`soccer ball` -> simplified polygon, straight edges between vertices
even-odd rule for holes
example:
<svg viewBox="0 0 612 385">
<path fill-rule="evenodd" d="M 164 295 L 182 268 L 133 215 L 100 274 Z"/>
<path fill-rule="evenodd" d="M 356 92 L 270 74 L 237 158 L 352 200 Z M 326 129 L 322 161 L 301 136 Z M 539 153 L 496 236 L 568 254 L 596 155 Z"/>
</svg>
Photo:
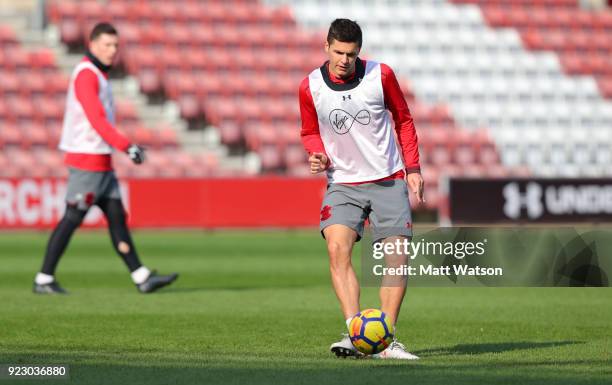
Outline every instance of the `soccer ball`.
<svg viewBox="0 0 612 385">
<path fill-rule="evenodd" d="M 385 313 L 377 309 L 367 309 L 362 311 L 353 317 L 349 325 L 349 336 L 351 341 L 355 348 L 366 355 L 379 353 L 386 349 L 393 340 L 393 331 L 388 318 Z"/>
</svg>

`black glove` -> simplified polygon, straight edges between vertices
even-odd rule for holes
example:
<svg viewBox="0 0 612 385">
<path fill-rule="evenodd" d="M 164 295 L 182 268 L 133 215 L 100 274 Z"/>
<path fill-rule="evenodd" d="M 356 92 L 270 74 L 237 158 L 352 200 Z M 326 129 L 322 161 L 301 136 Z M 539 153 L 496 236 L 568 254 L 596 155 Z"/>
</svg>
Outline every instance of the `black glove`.
<svg viewBox="0 0 612 385">
<path fill-rule="evenodd" d="M 135 144 L 133 144 L 128 147 L 127 152 L 128 155 L 132 162 L 136 164 L 140 164 L 144 162 L 146 157 L 145 156 L 145 149 Z"/>
</svg>

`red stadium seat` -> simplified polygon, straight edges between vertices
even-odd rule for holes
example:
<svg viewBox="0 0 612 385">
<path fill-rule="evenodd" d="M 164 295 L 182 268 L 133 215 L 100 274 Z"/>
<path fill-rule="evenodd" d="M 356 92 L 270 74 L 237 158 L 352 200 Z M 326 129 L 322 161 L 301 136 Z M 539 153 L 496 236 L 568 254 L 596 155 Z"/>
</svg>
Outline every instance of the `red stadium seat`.
<svg viewBox="0 0 612 385">
<path fill-rule="evenodd" d="M 465 166 L 474 164 L 476 161 L 476 155 L 473 148 L 470 144 L 462 143 L 457 145 L 454 149 L 453 154 L 453 159 L 455 164 L 461 165 Z"/>
<path fill-rule="evenodd" d="M 204 51 L 199 48 L 195 48 L 185 51 L 182 56 L 184 61 L 185 60 L 190 72 L 197 71 L 201 71 L 205 69 L 207 64 L 208 56 Z"/>
<path fill-rule="evenodd" d="M 272 21 L 276 26 L 289 27 L 295 27 L 295 20 L 292 12 L 290 7 L 286 6 L 282 6 L 277 8 L 272 11 Z"/>
<path fill-rule="evenodd" d="M 307 155 L 303 147 L 299 144 L 292 144 L 285 147 L 284 156 L 284 162 L 288 168 L 292 168 L 295 166 L 301 165 L 307 163 Z"/>
<path fill-rule="evenodd" d="M 275 71 L 279 69 L 281 65 L 282 60 L 282 56 L 278 52 L 274 50 L 267 49 L 260 52 L 258 56 L 258 62 L 259 70 L 263 72 L 266 71 Z"/>
<path fill-rule="evenodd" d="M 156 148 L 156 138 L 152 131 L 140 126 L 135 128 L 131 135 L 131 139 L 135 142 L 146 147 L 152 148 Z"/>
<path fill-rule="evenodd" d="M 234 122 L 238 112 L 238 108 L 231 100 L 225 99 L 219 99 L 214 102 L 205 100 L 203 104 L 203 110 L 205 115 L 205 119 L 210 123 L 214 125 L 219 126 L 226 122 Z"/>
<path fill-rule="evenodd" d="M 170 128 L 165 128 L 158 131 L 158 137 L 159 143 L 161 148 L 166 149 L 177 149 L 179 145 L 178 136 L 177 138 L 177 133 L 174 129 Z"/>
<path fill-rule="evenodd" d="M 254 17 L 255 23 L 261 27 L 269 26 L 273 23 L 274 17 L 273 13 L 269 8 L 265 7 L 258 6 L 253 9 L 252 13 Z"/>
<path fill-rule="evenodd" d="M 612 98 L 612 76 L 607 76 L 609 77 L 599 77 L 598 80 L 598 84 L 601 92 L 604 97 L 608 98 Z"/>
<path fill-rule="evenodd" d="M 235 53 L 235 61 L 240 64 L 236 70 L 245 73 L 251 73 L 257 70 L 258 66 L 257 62 L 258 62 L 259 58 L 250 50 L 241 49 Z M 250 81 L 255 79 L 258 77 L 254 77 Z"/>
<path fill-rule="evenodd" d="M 71 19 L 76 20 L 78 13 L 78 6 L 76 2 L 68 1 L 48 1 L 47 4 L 47 10 L 50 20 L 54 22 L 57 22 L 63 19 Z"/>
<path fill-rule="evenodd" d="M 47 86 L 48 84 L 47 93 L 48 95 L 54 97 L 59 97 L 63 99 L 66 95 L 68 90 L 69 80 L 68 76 L 60 73 L 56 73 L 51 76 L 47 76 Z"/>
<path fill-rule="evenodd" d="M 21 131 L 16 126 L 12 125 L 7 125 L 5 124 L 0 131 L 1 138 L 0 140 L 4 148 L 11 147 L 20 147 L 23 145 L 24 139 Z"/>
<path fill-rule="evenodd" d="M 188 70 L 189 63 L 183 59 L 181 54 L 179 50 L 173 47 L 173 48 L 164 50 L 166 53 L 163 58 L 158 58 L 160 65 L 161 63 L 160 74 L 164 74 L 168 75 L 173 74 L 177 74 L 183 70 L 183 69 Z"/>
<path fill-rule="evenodd" d="M 50 136 L 47 130 L 43 126 L 39 125 L 31 124 L 32 125 L 22 126 L 21 128 L 24 138 L 24 146 L 31 149 L 36 148 L 45 148 L 49 147 L 50 141 Z"/>
<path fill-rule="evenodd" d="M 243 138 L 242 132 L 240 128 L 240 123 L 233 118 L 232 118 L 219 126 L 219 131 L 222 143 L 232 146 L 233 145 L 239 145 Z"/>
<path fill-rule="evenodd" d="M 185 23 L 190 25 L 197 24 L 206 24 L 205 22 L 207 15 L 205 7 L 204 9 L 205 4 L 194 2 L 189 1 L 187 2 L 183 2 L 177 10 L 178 11 L 176 17 L 177 21 Z"/>
<path fill-rule="evenodd" d="M 6 25 L 0 25 L 0 48 L 7 48 L 16 46 L 18 43 L 16 35 L 12 28 Z"/>
<path fill-rule="evenodd" d="M 192 28 L 192 34 L 191 36 L 192 46 L 197 49 L 204 49 L 213 47 L 216 43 L 216 31 L 209 25 L 198 25 L 197 28 Z"/>
<path fill-rule="evenodd" d="M 55 150 L 37 150 L 32 153 L 38 164 L 43 164 L 47 166 L 46 174 L 42 175 L 48 177 L 50 176 L 55 177 L 65 177 L 67 173 L 64 165 L 63 154 Z"/>
<path fill-rule="evenodd" d="M 30 97 L 35 96 L 40 96 L 45 94 L 47 86 L 46 79 L 41 73 L 37 72 L 31 72 L 20 77 L 20 81 L 22 89 L 22 94 Z"/>
<path fill-rule="evenodd" d="M 105 11 L 108 16 L 109 20 L 112 20 L 116 24 L 122 24 L 128 21 L 129 15 L 129 10 L 128 3 L 121 1 L 109 1 L 105 7 Z M 125 39 L 125 28 L 130 24 L 125 24 L 120 28 L 121 38 L 122 40 Z"/>
<path fill-rule="evenodd" d="M 283 160 L 281 154 L 281 152 L 277 146 L 271 144 L 267 144 L 261 146 L 258 152 L 261 161 L 262 171 L 275 171 L 283 166 Z"/>
<path fill-rule="evenodd" d="M 8 102 L 8 104 L 12 110 L 15 117 L 18 121 L 22 122 L 26 121 L 29 122 L 34 118 L 35 114 L 35 108 L 30 100 L 26 98 L 14 98 Z"/>
<path fill-rule="evenodd" d="M 139 27 L 130 23 L 124 23 L 117 27 L 120 32 L 120 44 L 125 45 L 127 48 L 132 49 L 137 47 L 140 45 L 142 37 L 141 36 L 141 31 Z M 110 3 L 116 6 L 120 4 L 123 8 L 124 4 L 120 3 Z M 127 13 L 123 13 L 123 17 L 127 17 Z M 124 12 L 127 10 L 120 9 Z M 118 51 L 122 53 L 122 50 Z M 115 18 L 112 19 L 115 20 Z M 122 49 L 125 50 L 125 48 Z"/>
<path fill-rule="evenodd" d="M 20 77 L 16 75 L 16 74 L 12 72 L 0 71 L 0 92 L 5 98 L 12 97 L 16 96 L 21 90 Z"/>
<path fill-rule="evenodd" d="M 36 112 L 39 118 L 39 120 L 46 124 L 52 124 L 59 125 L 63 119 L 64 107 L 64 102 L 60 100 L 53 98 L 46 97 L 46 98 L 41 99 L 41 102 L 37 104 L 37 110 Z"/>
<path fill-rule="evenodd" d="M 172 76 L 165 75 L 163 79 L 163 86 L 165 94 L 169 99 L 177 100 L 181 95 L 186 96 L 195 96 L 197 93 L 197 87 L 195 83 L 193 78 L 188 74 L 184 73 L 179 73 Z"/>
<path fill-rule="evenodd" d="M 43 49 L 30 53 L 29 58 L 29 63 L 31 68 L 36 71 L 39 70 L 56 71 L 55 57 L 53 52 L 48 49 Z"/>
<path fill-rule="evenodd" d="M 236 65 L 230 53 L 224 50 L 215 50 L 214 54 L 210 55 L 207 60 L 205 64 L 206 71 L 219 74 L 226 73 L 228 72 L 230 68 L 235 69 Z"/>
<path fill-rule="evenodd" d="M 224 86 L 223 90 L 225 96 L 239 96 L 246 95 L 249 91 L 251 87 L 247 78 L 243 77 L 238 74 L 234 74 L 226 77 L 223 82 Z"/>
<path fill-rule="evenodd" d="M 244 134 L 247 146 L 250 150 L 258 151 L 260 147 L 264 144 L 271 145 L 276 145 L 280 142 L 277 134 L 277 130 L 271 125 L 263 123 L 251 123 L 247 125 Z"/>
<path fill-rule="evenodd" d="M 30 70 L 29 65 L 30 65 L 29 54 L 25 51 L 19 47 L 10 50 L 10 55 L 5 56 L 6 61 L 5 64 L 5 68 L 16 71 L 23 72 L 27 72 Z"/>
<path fill-rule="evenodd" d="M 559 59 L 562 66 L 567 73 L 572 74 L 584 74 L 588 72 L 588 69 L 583 57 L 573 52 L 569 52 L 564 54 L 560 55 Z"/>
<path fill-rule="evenodd" d="M 161 91 L 161 82 L 158 75 L 157 75 L 156 71 L 152 70 L 141 70 L 138 74 L 138 78 L 140 86 L 141 91 L 146 94 L 155 94 Z"/>
<path fill-rule="evenodd" d="M 81 32 L 81 28 L 78 22 L 74 20 L 65 19 L 61 21 L 60 28 L 60 34 L 62 42 L 70 47 L 74 47 L 82 44 L 84 40 Z"/>
<path fill-rule="evenodd" d="M 7 156 L 2 153 L 0 153 L 0 177 L 4 176 L 3 173 L 3 171 L 7 169 L 10 165 L 9 158 L 8 160 Z M 1 136 L 0 138 L 0 146 L 1 144 Z"/>
<path fill-rule="evenodd" d="M 101 21 L 109 21 L 108 16 L 105 5 L 102 4 L 94 0 L 79 1 L 79 14 L 85 25 L 93 25 Z M 86 28 L 87 33 L 91 28 Z"/>
<path fill-rule="evenodd" d="M 222 79 L 220 77 L 212 75 L 212 77 L 206 74 L 198 77 L 194 80 L 197 82 L 197 86 L 199 90 L 199 94 L 200 98 L 206 99 L 211 98 L 220 97 L 223 91 L 225 86 Z"/>
<path fill-rule="evenodd" d="M 238 112 L 240 116 L 240 119 L 248 123 L 259 122 L 263 121 L 266 114 L 267 113 L 263 110 L 264 106 L 257 101 L 253 101 L 247 100 L 242 104 L 240 109 Z"/>
<path fill-rule="evenodd" d="M 156 16 L 159 20 L 167 25 L 176 25 L 174 24 L 183 21 L 182 14 L 179 10 L 182 4 L 175 2 L 168 2 L 165 1 L 156 3 L 155 4 L 154 8 L 156 12 Z"/>
<path fill-rule="evenodd" d="M 186 26 L 182 25 L 171 25 L 166 28 L 168 41 L 173 45 L 177 47 L 181 47 L 188 48 L 191 44 L 192 32 L 193 31 Z M 164 4 L 169 4 L 167 3 L 161 3 Z"/>
<path fill-rule="evenodd" d="M 190 121 L 198 119 L 201 115 L 200 104 L 196 95 L 185 94 L 178 98 L 178 103 L 180 111 L 180 115 L 186 120 Z"/>
<path fill-rule="evenodd" d="M 136 109 L 134 105 L 127 101 L 121 101 L 116 103 L 115 107 L 116 109 L 116 119 L 118 124 L 133 123 L 138 122 L 138 114 Z"/>
</svg>

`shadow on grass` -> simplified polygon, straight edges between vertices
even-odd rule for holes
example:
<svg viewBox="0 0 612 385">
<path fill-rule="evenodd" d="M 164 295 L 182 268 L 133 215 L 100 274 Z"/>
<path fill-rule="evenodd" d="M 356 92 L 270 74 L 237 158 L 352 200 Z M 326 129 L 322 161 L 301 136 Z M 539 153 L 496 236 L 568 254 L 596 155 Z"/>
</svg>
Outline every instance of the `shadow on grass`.
<svg viewBox="0 0 612 385">
<path fill-rule="evenodd" d="M 163 384 L 297 384 L 312 385 L 348 383 L 352 385 L 367 384 L 404 384 L 417 383 L 423 385 L 448 384 L 461 385 L 465 384 L 580 385 L 610 384 L 604 368 L 611 364 L 611 360 L 584 360 L 531 362 L 527 361 L 508 362 L 501 365 L 497 362 L 471 360 L 467 362 L 427 359 L 414 362 L 362 360 L 314 359 L 289 359 L 268 354 L 253 362 L 247 356 L 242 361 L 234 355 L 214 354 L 196 357 L 186 354 L 181 360 L 140 357 L 123 358 L 106 355 L 98 355 L 94 352 L 54 353 L 28 354 L 0 353 L 0 363 L 23 364 L 66 364 L 70 366 L 70 380 L 44 381 L 45 384 L 144 384 L 148 385 Z M 41 384 L 40 380 L 19 380 L 19 384 Z M 558 366 L 568 367 L 566 371 Z"/>
<path fill-rule="evenodd" d="M 217 286 L 203 287 L 167 287 L 159 290 L 151 294 L 155 295 L 164 294 L 177 294 L 181 293 L 204 292 L 231 291 L 242 291 L 265 290 L 281 288 L 282 289 L 298 289 L 312 287 L 316 285 L 289 285 L 281 286 L 277 285 L 273 286 L 254 286 L 231 286 L 221 287 Z"/>
<path fill-rule="evenodd" d="M 562 341 L 540 342 L 531 342 L 523 341 L 521 342 L 509 342 L 491 343 L 469 344 L 460 344 L 450 347 L 444 347 L 415 351 L 415 354 L 426 356 L 448 355 L 467 354 L 474 354 L 497 353 L 519 350 L 538 349 L 555 347 L 578 344 L 584 344 L 584 341 Z"/>
</svg>

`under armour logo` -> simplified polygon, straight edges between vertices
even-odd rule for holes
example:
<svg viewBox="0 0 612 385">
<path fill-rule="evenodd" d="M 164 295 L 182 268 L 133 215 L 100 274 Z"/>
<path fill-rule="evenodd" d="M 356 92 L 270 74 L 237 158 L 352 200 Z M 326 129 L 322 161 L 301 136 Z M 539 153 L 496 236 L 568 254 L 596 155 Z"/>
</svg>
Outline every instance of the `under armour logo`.
<svg viewBox="0 0 612 385">
<path fill-rule="evenodd" d="M 343 95 L 342 97 L 343 101 L 350 100 L 351 100 L 351 96 L 350 94 L 348 95 Z"/>
<path fill-rule="evenodd" d="M 528 217 L 532 220 L 541 216 L 544 210 L 542 202 L 542 187 L 536 183 L 532 182 L 527 184 L 525 193 L 520 192 L 518 183 L 513 182 L 506 185 L 503 189 L 503 195 L 505 199 L 504 210 L 505 215 L 511 218 L 516 219 L 520 217 L 521 213 L 521 209 L 526 208 Z"/>
</svg>

